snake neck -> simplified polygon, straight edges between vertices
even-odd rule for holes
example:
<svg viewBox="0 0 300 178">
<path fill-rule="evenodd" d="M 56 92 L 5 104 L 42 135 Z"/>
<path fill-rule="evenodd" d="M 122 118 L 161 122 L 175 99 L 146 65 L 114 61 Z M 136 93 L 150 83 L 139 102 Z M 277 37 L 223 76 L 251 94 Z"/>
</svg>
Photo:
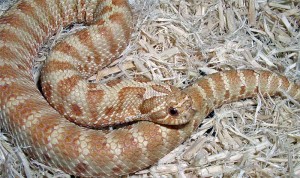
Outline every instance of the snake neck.
<svg viewBox="0 0 300 178">
<path fill-rule="evenodd" d="M 192 108 L 198 112 L 197 117 L 195 117 L 196 123 L 200 123 L 210 112 L 224 104 L 256 96 L 260 93 L 262 97 L 280 95 L 284 97 L 289 96 L 293 97 L 295 100 L 300 101 L 300 86 L 290 81 L 285 77 L 281 75 L 267 71 L 251 70 L 240 70 L 234 71 L 230 70 L 232 71 L 227 71 L 215 73 L 204 77 L 199 80 L 194 84 L 190 87 L 184 90 L 192 99 L 193 103 Z"/>
</svg>

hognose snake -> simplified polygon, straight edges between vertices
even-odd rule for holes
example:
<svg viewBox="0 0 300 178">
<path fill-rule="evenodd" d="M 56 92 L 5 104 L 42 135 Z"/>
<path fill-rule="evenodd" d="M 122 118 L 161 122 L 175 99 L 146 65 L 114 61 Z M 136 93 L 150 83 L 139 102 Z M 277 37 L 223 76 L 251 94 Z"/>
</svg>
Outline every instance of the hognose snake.
<svg viewBox="0 0 300 178">
<path fill-rule="evenodd" d="M 61 1 L 39 0 L 23 0 L 18 3 L 0 19 L 0 106 L 2 114 L 1 123 L 4 127 L 14 138 L 14 142 L 21 147 L 26 147 L 25 151 L 30 157 L 74 175 L 85 176 L 103 176 L 122 175 L 134 172 L 153 164 L 160 158 L 182 143 L 211 111 L 222 104 L 253 96 L 259 92 L 263 95 L 273 95 L 280 94 L 284 91 L 295 99 L 300 101 L 300 87 L 283 76 L 266 71 L 241 70 L 216 73 L 202 78 L 193 85 L 182 91 L 174 87 L 140 78 L 129 80 L 114 80 L 102 85 L 93 84 L 86 82 L 86 78 L 105 66 L 120 54 L 129 41 L 131 30 L 131 13 L 126 1 L 122 0 L 71 0 Z M 36 56 L 39 48 L 58 28 L 75 22 L 79 23 L 84 22 L 90 27 L 67 38 L 55 46 L 50 55 L 42 72 L 43 96 L 37 88 L 31 76 L 32 61 Z M 98 130 L 115 122 L 125 126 L 114 130 Z M 44 97 L 49 98 L 47 102 Z"/>
</svg>

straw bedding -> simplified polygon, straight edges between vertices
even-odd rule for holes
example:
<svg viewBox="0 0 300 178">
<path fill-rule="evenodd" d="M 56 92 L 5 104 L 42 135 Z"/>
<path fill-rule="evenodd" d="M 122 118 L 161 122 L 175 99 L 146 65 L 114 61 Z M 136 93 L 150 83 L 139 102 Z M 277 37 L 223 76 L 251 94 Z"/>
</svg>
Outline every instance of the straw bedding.
<svg viewBox="0 0 300 178">
<path fill-rule="evenodd" d="M 126 78 L 141 75 L 182 88 L 189 86 L 194 81 L 204 75 L 227 69 L 241 69 L 245 68 L 264 69 L 283 74 L 291 79 L 299 82 L 300 72 L 300 50 L 299 37 L 300 3 L 295 1 L 237 0 L 223 1 L 211 0 L 207 1 L 197 0 L 178 1 L 158 0 L 143 1 L 139 0 L 130 0 L 135 17 L 135 31 L 130 44 L 121 57 L 107 69 L 101 71 L 90 80 L 105 81 L 113 78 L 122 77 Z M 300 166 L 299 161 L 300 146 L 299 142 L 300 136 L 300 104 L 291 98 L 283 99 L 278 97 L 272 98 L 263 98 L 259 95 L 254 98 L 225 105 L 215 110 L 203 123 L 190 139 L 162 159 L 155 165 L 148 169 L 136 173 L 131 177 L 144 176 L 215 177 L 256 177 L 260 176 L 269 177 L 288 175 L 296 177 L 300 175 Z M 24 176 L 31 177 L 70 177 L 59 171 L 41 164 L 33 160 L 28 160 L 20 150 L 9 143 L 8 136 L 1 133 L 0 138 L 0 173 L 2 177 L 13 176 L 20 177 Z M 64 36 L 84 27 L 78 23 L 72 28 L 64 29 L 50 40 L 40 52 L 40 56 L 36 60 L 34 71 L 37 80 L 40 69 L 50 48 Z M 0 10 L 5 10 L 8 6 L 2 2 Z"/>
</svg>

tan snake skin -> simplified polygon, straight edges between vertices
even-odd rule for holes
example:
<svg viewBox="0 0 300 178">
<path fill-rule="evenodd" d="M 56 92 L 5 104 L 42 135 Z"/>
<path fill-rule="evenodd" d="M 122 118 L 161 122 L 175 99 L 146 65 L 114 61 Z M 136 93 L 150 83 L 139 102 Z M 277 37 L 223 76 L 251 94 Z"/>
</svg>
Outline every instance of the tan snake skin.
<svg viewBox="0 0 300 178">
<path fill-rule="evenodd" d="M 182 91 L 174 87 L 138 78 L 131 80 L 114 80 L 102 85 L 85 82 L 86 78 L 105 66 L 120 54 L 129 41 L 130 35 L 131 14 L 127 2 L 123 0 L 61 0 L 23 0 L 18 3 L 0 19 L 0 94 L 1 125 L 13 138 L 14 143 L 21 147 L 31 157 L 50 166 L 56 167 L 70 174 L 81 176 L 110 176 L 123 175 L 135 172 L 153 164 L 189 137 L 207 115 L 215 108 L 225 103 L 254 96 L 260 93 L 264 96 L 268 95 L 287 94 L 300 102 L 300 87 L 283 76 L 266 71 L 241 70 L 221 72 L 203 77 L 193 85 Z M 43 94 L 37 89 L 31 74 L 33 60 L 42 44 L 61 27 L 76 22 L 85 22 L 89 27 L 85 30 L 76 33 L 56 45 L 50 54 L 41 74 Z M 119 124 L 127 123 L 113 130 L 105 129 L 98 129 L 115 123 Z"/>
</svg>

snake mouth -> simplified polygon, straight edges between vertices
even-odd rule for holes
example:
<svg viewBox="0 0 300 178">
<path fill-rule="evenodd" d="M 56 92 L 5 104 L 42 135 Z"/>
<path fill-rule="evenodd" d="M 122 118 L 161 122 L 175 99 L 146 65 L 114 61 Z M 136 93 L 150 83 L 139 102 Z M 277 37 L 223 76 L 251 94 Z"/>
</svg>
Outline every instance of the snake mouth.
<svg viewBox="0 0 300 178">
<path fill-rule="evenodd" d="M 183 113 L 182 113 L 180 117 L 177 118 L 177 117 L 172 118 L 172 122 L 169 121 L 165 122 L 154 121 L 150 119 L 149 120 L 145 119 L 139 120 L 130 121 L 122 123 L 119 123 L 115 125 L 111 126 L 94 127 L 89 125 L 78 125 L 81 127 L 96 130 L 100 130 L 105 132 L 109 132 L 113 130 L 124 129 L 129 129 L 134 125 L 140 122 L 148 122 L 162 126 L 169 128 L 176 129 L 181 129 L 181 128 L 186 126 L 190 121 L 192 121 L 197 111 L 191 107 L 190 107 Z M 165 119 L 162 120 L 166 121 Z"/>
<path fill-rule="evenodd" d="M 126 129 L 130 129 L 135 125 L 139 123 L 146 123 L 146 122 L 159 125 L 163 127 L 165 127 L 171 129 L 181 129 L 185 127 L 188 125 L 191 119 L 188 120 L 188 121 L 181 124 L 172 125 L 168 124 L 164 124 L 154 123 L 155 122 L 145 120 L 137 121 L 128 122 L 112 126 L 108 126 L 96 128 L 89 128 L 89 126 L 85 127 L 86 126 L 79 126 L 82 127 L 87 128 L 93 130 L 100 130 L 105 133 L 109 133 L 113 130 Z"/>
</svg>

